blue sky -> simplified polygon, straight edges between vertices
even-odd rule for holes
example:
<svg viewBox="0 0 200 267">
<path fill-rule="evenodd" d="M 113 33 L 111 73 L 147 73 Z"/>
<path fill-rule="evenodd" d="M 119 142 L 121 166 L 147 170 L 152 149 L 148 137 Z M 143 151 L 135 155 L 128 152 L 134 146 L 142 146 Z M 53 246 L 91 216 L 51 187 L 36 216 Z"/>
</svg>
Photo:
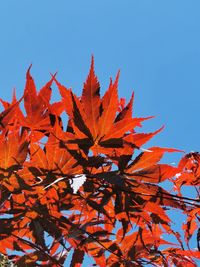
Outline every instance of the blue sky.
<svg viewBox="0 0 200 267">
<path fill-rule="evenodd" d="M 136 116 L 143 116 L 156 115 L 155 119 L 145 123 L 147 131 L 153 131 L 163 125 L 167 126 L 165 130 L 151 141 L 149 146 L 154 145 L 179 148 L 187 152 L 200 150 L 199 144 L 200 130 L 199 116 L 200 84 L 199 76 L 200 68 L 200 0 L 170 0 L 165 1 L 157 0 L 105 0 L 97 1 L 87 0 L 81 1 L 53 0 L 22 0 L 18 1 L 7 0 L 0 3 L 0 97 L 7 100 L 11 99 L 12 89 L 16 87 L 18 98 L 22 95 L 25 82 L 25 73 L 28 67 L 32 63 L 32 72 L 39 89 L 50 77 L 50 73 L 58 72 L 58 79 L 67 86 L 73 88 L 77 94 L 81 93 L 82 86 L 88 72 L 92 53 L 95 57 L 96 74 L 99 78 L 103 92 L 107 88 L 110 76 L 114 77 L 120 68 L 121 74 L 119 85 L 119 96 L 129 98 L 133 89 L 135 93 L 135 101 L 134 112 Z M 58 97 L 57 90 L 54 98 Z"/>
<path fill-rule="evenodd" d="M 147 123 L 147 130 L 154 130 L 164 124 L 167 128 L 153 140 L 151 144 L 181 148 L 187 151 L 200 149 L 198 144 L 200 125 L 198 121 L 200 90 L 199 72 L 200 68 L 200 2 L 196 0 L 191 1 L 177 0 L 162 1 L 158 0 L 131 0 L 71 1 L 62 0 L 56 1 L 46 0 L 38 1 L 24 0 L 16 1 L 7 0 L 0 3 L 0 83 L 1 97 L 10 99 L 13 87 L 17 88 L 17 96 L 21 95 L 24 87 L 26 70 L 31 63 L 33 63 L 32 73 L 38 86 L 39 87 L 49 79 L 49 73 L 58 71 L 58 77 L 65 85 L 73 88 L 79 94 L 88 71 L 91 54 L 95 56 L 96 71 L 102 86 L 102 90 L 106 89 L 110 76 L 115 76 L 117 70 L 121 69 L 121 74 L 119 86 L 119 93 L 121 97 L 130 97 L 132 90 L 135 90 L 135 104 L 134 111 L 137 116 L 156 115 L 155 119 Z"/>
</svg>

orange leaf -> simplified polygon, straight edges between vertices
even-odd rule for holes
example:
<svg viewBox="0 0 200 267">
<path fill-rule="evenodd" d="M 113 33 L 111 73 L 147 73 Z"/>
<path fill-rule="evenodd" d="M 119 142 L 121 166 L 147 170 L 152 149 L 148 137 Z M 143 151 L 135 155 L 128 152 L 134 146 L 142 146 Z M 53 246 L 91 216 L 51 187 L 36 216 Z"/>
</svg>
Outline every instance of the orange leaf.
<svg viewBox="0 0 200 267">
<path fill-rule="evenodd" d="M 152 117 L 148 117 L 146 118 L 133 118 L 125 119 L 118 121 L 114 124 L 111 127 L 109 131 L 101 140 L 102 141 L 104 141 L 113 138 L 118 138 L 123 137 L 123 136 L 126 132 L 131 131 L 136 127 L 141 127 L 141 122 L 150 118 Z"/>
<path fill-rule="evenodd" d="M 32 164 L 35 163 L 35 165 L 39 168 L 47 169 L 49 167 L 47 167 L 48 165 L 45 153 L 44 152 L 39 145 L 31 143 L 30 148 L 30 152 L 31 156 Z"/>
<path fill-rule="evenodd" d="M 154 132 L 150 133 L 135 133 L 131 135 L 126 136 L 124 139 L 125 141 L 130 142 L 136 146 L 137 147 L 141 147 L 143 145 L 153 137 L 164 129 L 164 126 Z"/>
<path fill-rule="evenodd" d="M 92 59 L 90 71 L 86 81 L 84 84 L 81 100 L 87 117 L 88 119 L 88 123 L 90 126 L 90 130 L 94 139 L 97 137 L 98 131 L 98 121 L 100 113 L 99 114 L 100 98 L 100 93 L 99 95 L 100 85 L 94 71 L 94 59 L 92 56 Z"/>
<path fill-rule="evenodd" d="M 118 73 L 115 81 L 113 85 L 111 80 L 109 87 L 104 96 L 102 100 L 101 107 L 102 105 L 102 114 L 99 120 L 99 138 L 106 134 L 110 129 L 111 128 L 115 118 L 118 107 L 118 97 L 117 86 L 118 88 L 119 71 Z"/>
<path fill-rule="evenodd" d="M 128 176 L 136 180 L 141 181 L 152 183 L 159 183 L 167 179 L 174 177 L 177 172 L 177 168 L 166 164 L 156 164 L 158 165 L 153 165 L 149 167 L 143 168 L 143 169 L 138 171 L 134 171 L 132 175 L 130 173 Z"/>
<path fill-rule="evenodd" d="M 72 117 L 73 107 L 73 105 L 71 95 L 71 89 L 66 88 L 66 87 L 61 84 L 54 78 L 54 80 L 55 82 L 58 87 L 60 94 L 62 98 L 63 106 L 64 106 L 66 111 L 68 115 Z"/>
<path fill-rule="evenodd" d="M 5 169 L 7 169 L 13 165 L 17 165 L 22 164 L 25 160 L 27 155 L 28 149 L 28 143 L 25 136 L 20 137 L 18 133 L 13 133 L 10 133 L 6 139 L 3 133 L 0 137 L 0 168 Z"/>
<path fill-rule="evenodd" d="M 28 115 L 33 113 L 37 110 L 39 106 L 37 100 L 37 93 L 35 84 L 33 79 L 30 73 L 31 66 L 30 66 L 27 72 L 26 77 L 26 82 L 24 94 L 24 104 L 26 111 Z"/>
<path fill-rule="evenodd" d="M 119 121 L 123 119 L 128 119 L 132 118 L 133 101 L 134 99 L 134 94 L 133 92 L 130 100 L 126 107 L 123 108 L 121 112 L 120 111 L 115 120 L 115 122 Z"/>
<path fill-rule="evenodd" d="M 137 171 L 144 168 L 149 167 L 155 164 L 160 161 L 163 156 L 165 152 L 181 152 L 181 151 L 176 149 L 168 148 L 153 147 L 148 149 L 148 150 L 152 152 L 144 152 L 139 155 L 128 167 L 127 169 L 129 174 L 131 172 Z"/>
</svg>

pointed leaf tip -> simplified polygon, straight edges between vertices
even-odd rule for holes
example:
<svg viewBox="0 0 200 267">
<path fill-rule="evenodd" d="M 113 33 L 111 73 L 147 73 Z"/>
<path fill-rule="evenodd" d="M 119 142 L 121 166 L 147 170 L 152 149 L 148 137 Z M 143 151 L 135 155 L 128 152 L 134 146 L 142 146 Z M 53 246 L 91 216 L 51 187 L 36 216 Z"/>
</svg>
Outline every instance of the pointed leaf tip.
<svg viewBox="0 0 200 267">
<path fill-rule="evenodd" d="M 88 77 L 91 76 L 92 77 L 93 76 L 97 78 L 95 74 L 94 63 L 94 56 L 92 55 L 91 59 L 90 70 L 88 76 Z"/>
<path fill-rule="evenodd" d="M 100 102 L 101 104 L 100 97 L 100 84 L 99 84 L 97 76 L 95 75 L 94 66 L 94 57 L 92 56 L 91 64 L 89 73 L 85 82 L 84 82 L 81 100 L 84 111 L 87 117 L 87 120 L 90 126 L 93 139 L 95 139 L 98 133 L 98 121 L 100 113 Z"/>
<path fill-rule="evenodd" d="M 30 71 L 32 67 L 32 62 L 28 68 L 28 69 L 26 73 L 26 79 L 30 78 L 31 76 Z"/>
<path fill-rule="evenodd" d="M 94 69 L 94 55 L 92 53 L 91 62 L 91 69 Z"/>
<path fill-rule="evenodd" d="M 55 78 L 58 72 L 56 71 L 54 74 L 50 73 L 51 76 L 54 81 L 55 79 Z"/>
<path fill-rule="evenodd" d="M 13 103 L 17 101 L 16 94 L 16 88 L 14 88 L 13 91 L 12 103 Z"/>
<path fill-rule="evenodd" d="M 119 78 L 120 74 L 120 70 L 118 70 L 114 84 L 117 86 L 118 86 Z"/>
</svg>

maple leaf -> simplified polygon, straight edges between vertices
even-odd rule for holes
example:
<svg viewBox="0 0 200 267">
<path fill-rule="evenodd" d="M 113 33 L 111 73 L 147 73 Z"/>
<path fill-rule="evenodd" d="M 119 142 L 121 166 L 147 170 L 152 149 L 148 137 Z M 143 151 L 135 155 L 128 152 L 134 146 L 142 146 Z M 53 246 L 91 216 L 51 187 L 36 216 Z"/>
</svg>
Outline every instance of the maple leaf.
<svg viewBox="0 0 200 267">
<path fill-rule="evenodd" d="M 0 165 L 1 181 L 1 185 L 5 186 L 8 190 L 12 191 L 15 189 L 19 188 L 19 182 L 16 176 L 16 172 L 21 168 L 26 159 L 28 151 L 28 146 L 29 144 L 27 140 L 26 134 L 22 134 L 22 135 L 16 130 L 17 131 L 10 132 L 6 134 L 2 133 L 1 135 L 0 133 Z"/>
<path fill-rule="evenodd" d="M 181 151 L 176 149 L 168 148 L 152 147 L 148 149 L 151 152 L 143 152 L 137 157 L 135 159 L 127 168 L 127 172 L 130 173 L 149 167 L 156 164 L 160 161 L 163 156 L 165 152 L 183 152 Z"/>
<path fill-rule="evenodd" d="M 99 94 L 100 89 L 100 85 L 94 72 L 94 57 L 92 57 L 92 59 L 90 71 L 87 79 L 84 85 L 81 99 L 85 113 L 88 118 L 88 123 L 90 126 L 91 132 L 94 139 L 96 139 L 96 138 L 98 134 L 98 121 L 100 114 L 100 102 L 101 104 L 100 97 L 100 92 Z"/>
<path fill-rule="evenodd" d="M 51 120 L 52 116 L 58 116 L 62 113 L 63 109 L 62 103 L 59 102 L 52 105 L 51 106 L 50 102 L 52 91 L 51 86 L 56 76 L 52 76 L 51 80 L 46 83 L 40 90 L 37 94 L 37 92 L 35 84 L 33 79 L 30 73 L 31 66 L 30 66 L 27 72 L 26 77 L 26 83 L 24 93 L 24 105 L 27 115 L 24 119 L 23 124 L 24 126 L 29 128 L 33 130 L 42 131 L 48 131 L 51 126 Z"/>
<path fill-rule="evenodd" d="M 2 99 L 0 100 L 4 107 L 4 111 L 0 113 L 0 129 L 6 131 L 4 130 L 8 130 L 8 127 L 14 123 L 14 121 L 18 121 L 24 116 L 19 108 L 19 104 L 22 100 L 24 98 L 21 98 L 17 101 L 14 93 L 13 98 L 13 100 L 11 104 L 2 100 Z"/>
<path fill-rule="evenodd" d="M 84 143 L 86 151 L 90 148 L 95 155 L 99 153 L 105 153 L 106 150 L 110 154 L 109 150 L 107 148 L 123 147 L 123 140 L 128 132 L 132 131 L 136 127 L 141 127 L 141 122 L 152 117 L 142 118 L 132 118 L 133 94 L 127 106 L 125 106 L 118 114 L 118 97 L 117 86 L 118 88 L 119 71 L 114 82 L 110 81 L 108 89 L 102 99 L 100 97 L 100 85 L 94 71 L 94 58 L 92 57 L 91 67 L 86 82 L 84 83 L 82 95 L 80 99 L 69 89 L 66 88 L 55 79 L 57 85 L 61 94 L 66 111 L 70 118 L 68 126 L 68 130 L 74 134 L 74 142 L 80 143 L 81 138 L 83 144 L 79 147 L 83 148 Z"/>
</svg>

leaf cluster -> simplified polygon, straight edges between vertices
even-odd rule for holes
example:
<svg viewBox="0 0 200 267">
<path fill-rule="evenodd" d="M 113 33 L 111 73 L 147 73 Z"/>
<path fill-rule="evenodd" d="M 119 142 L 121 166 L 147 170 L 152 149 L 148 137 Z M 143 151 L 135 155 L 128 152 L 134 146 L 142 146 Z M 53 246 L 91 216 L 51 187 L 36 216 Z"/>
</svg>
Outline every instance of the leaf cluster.
<svg viewBox="0 0 200 267">
<path fill-rule="evenodd" d="M 28 68 L 25 89 L 22 97 L 18 101 L 14 92 L 11 104 L 1 99 L 3 110 L 0 115 L 0 251 L 18 266 L 63 266 L 72 252 L 70 267 L 80 267 L 86 254 L 94 260 L 93 266 L 107 267 L 138 266 L 196 266 L 195 259 L 200 259 L 199 198 L 200 157 L 198 153 L 192 153 L 185 155 L 177 166 L 160 163 L 165 153 L 181 152 L 171 148 L 151 147 L 145 150 L 142 146 L 163 129 L 148 133 L 138 132 L 137 128 L 142 127 L 142 123 L 153 117 L 137 118 L 132 115 L 134 94 L 126 105 L 125 99 L 118 99 L 118 86 L 119 72 L 114 82 L 111 78 L 109 86 L 102 98 L 100 94 L 100 85 L 94 70 L 94 59 L 92 58 L 91 66 L 80 97 L 76 96 L 71 89 L 67 88 L 58 81 L 55 75 L 37 92 L 36 86 Z M 173 231 L 173 222 L 169 215 L 168 210 L 179 211 L 187 217 L 183 227 L 185 242 L 179 232 Z M 182 195 L 182 186 L 192 186 L 196 191 L 196 197 L 188 198 Z M 53 83 L 58 88 L 61 98 L 57 103 L 51 101 Z M 197 232 L 197 250 L 190 249 L 189 240 Z M 173 193 L 165 189 L 163 185 L 165 181 L 170 181 L 174 187 Z M 62 116 L 64 112 L 68 117 L 67 126 L 64 130 Z M 172 235 L 175 241 L 169 242 Z"/>
</svg>

